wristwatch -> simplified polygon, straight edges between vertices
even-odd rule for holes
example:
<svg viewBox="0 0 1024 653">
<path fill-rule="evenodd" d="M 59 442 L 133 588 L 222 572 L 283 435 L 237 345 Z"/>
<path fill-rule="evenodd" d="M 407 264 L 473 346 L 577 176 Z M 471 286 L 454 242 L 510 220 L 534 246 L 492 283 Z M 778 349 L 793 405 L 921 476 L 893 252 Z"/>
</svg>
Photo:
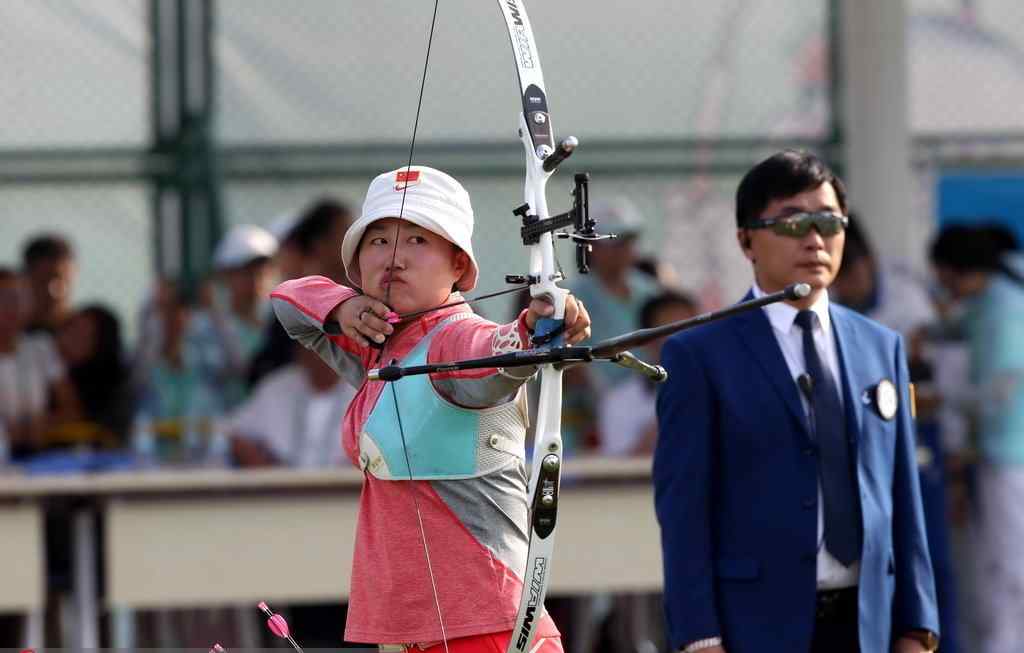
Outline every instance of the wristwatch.
<svg viewBox="0 0 1024 653">
<path fill-rule="evenodd" d="M 915 640 L 921 643 L 925 650 L 931 652 L 937 651 L 939 643 L 939 638 L 935 633 L 925 630 L 914 630 L 907 632 L 904 636 Z"/>
</svg>

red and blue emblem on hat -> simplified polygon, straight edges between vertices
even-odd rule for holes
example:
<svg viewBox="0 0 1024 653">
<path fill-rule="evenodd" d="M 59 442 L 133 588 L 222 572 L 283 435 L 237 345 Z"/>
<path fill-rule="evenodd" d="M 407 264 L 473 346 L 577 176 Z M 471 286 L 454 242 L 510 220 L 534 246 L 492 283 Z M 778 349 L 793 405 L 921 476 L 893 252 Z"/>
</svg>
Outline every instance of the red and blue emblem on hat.
<svg viewBox="0 0 1024 653">
<path fill-rule="evenodd" d="M 420 181 L 421 170 L 398 170 L 396 173 L 394 191 L 401 191 L 410 186 L 417 185 Z"/>
</svg>

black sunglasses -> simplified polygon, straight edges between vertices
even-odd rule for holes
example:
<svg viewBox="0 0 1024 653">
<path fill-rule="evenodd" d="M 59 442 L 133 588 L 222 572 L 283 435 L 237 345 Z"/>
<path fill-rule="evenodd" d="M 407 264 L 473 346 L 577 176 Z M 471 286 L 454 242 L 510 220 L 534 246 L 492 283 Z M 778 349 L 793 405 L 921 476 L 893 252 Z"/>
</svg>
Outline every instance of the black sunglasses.
<svg viewBox="0 0 1024 653">
<path fill-rule="evenodd" d="M 813 226 L 824 237 L 834 236 L 843 231 L 849 225 L 849 218 L 843 215 L 825 211 L 820 212 L 812 212 L 798 213 L 779 218 L 771 218 L 752 221 L 743 228 L 750 229 L 765 229 L 769 228 L 777 235 L 796 238 L 801 238 L 807 235 Z"/>
</svg>

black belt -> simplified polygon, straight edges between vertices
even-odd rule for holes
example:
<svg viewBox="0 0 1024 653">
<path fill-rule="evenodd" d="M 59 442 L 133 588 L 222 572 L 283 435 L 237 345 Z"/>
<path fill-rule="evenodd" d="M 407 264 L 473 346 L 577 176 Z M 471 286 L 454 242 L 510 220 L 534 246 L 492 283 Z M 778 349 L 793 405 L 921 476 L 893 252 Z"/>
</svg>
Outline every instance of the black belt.
<svg viewBox="0 0 1024 653">
<path fill-rule="evenodd" d="M 816 620 L 832 620 L 851 613 L 857 614 L 858 606 L 858 591 L 856 587 L 817 591 L 815 616 Z"/>
</svg>

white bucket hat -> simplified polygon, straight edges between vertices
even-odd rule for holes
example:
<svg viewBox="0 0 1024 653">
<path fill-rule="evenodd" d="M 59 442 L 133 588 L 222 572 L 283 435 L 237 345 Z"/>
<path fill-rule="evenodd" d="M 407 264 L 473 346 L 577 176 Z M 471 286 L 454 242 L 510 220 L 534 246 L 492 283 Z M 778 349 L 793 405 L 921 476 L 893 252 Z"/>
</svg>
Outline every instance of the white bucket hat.
<svg viewBox="0 0 1024 653">
<path fill-rule="evenodd" d="M 219 270 L 241 267 L 254 260 L 273 257 L 278 248 L 278 241 L 270 232 L 263 228 L 255 225 L 244 224 L 233 226 L 218 244 L 213 256 L 214 267 Z"/>
<path fill-rule="evenodd" d="M 475 287 L 480 274 L 471 243 L 474 221 L 469 195 L 458 181 L 441 171 L 425 166 L 404 167 L 378 175 L 369 186 L 361 215 L 346 232 L 342 247 L 342 256 L 348 277 L 357 288 L 363 286 L 356 252 L 366 229 L 373 222 L 387 218 L 401 218 L 439 235 L 460 248 L 469 257 L 470 267 L 456 283 L 457 290 L 468 291 Z"/>
</svg>

